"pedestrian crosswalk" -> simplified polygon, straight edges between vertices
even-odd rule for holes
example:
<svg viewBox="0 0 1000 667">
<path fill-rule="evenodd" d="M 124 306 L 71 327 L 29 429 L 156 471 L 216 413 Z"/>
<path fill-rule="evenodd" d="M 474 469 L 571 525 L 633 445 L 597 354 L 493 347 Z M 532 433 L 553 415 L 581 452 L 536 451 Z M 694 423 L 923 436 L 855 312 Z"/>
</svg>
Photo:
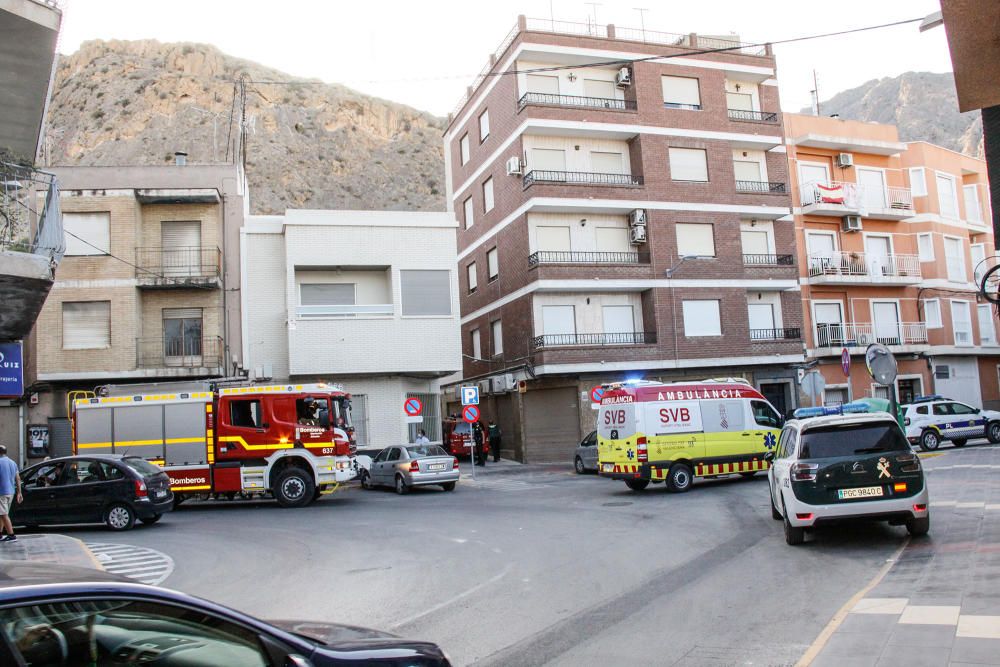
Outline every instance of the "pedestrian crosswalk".
<svg viewBox="0 0 1000 667">
<path fill-rule="evenodd" d="M 157 585 L 163 582 L 172 572 L 174 568 L 174 561 L 164 553 L 148 548 L 130 545 L 98 543 L 89 543 L 85 544 L 106 571 L 128 577 L 148 585 Z"/>
</svg>

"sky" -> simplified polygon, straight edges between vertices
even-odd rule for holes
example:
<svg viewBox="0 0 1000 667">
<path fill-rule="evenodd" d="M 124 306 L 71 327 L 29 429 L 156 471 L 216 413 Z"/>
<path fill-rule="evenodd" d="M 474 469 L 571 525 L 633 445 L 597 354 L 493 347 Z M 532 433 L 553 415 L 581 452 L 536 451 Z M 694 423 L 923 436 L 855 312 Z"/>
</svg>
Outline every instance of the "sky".
<svg viewBox="0 0 1000 667">
<path fill-rule="evenodd" d="M 448 113 L 515 23 L 518 15 L 584 22 L 596 15 L 597 22 L 676 33 L 738 34 L 744 42 L 776 41 L 921 17 L 939 9 L 938 0 L 726 0 L 605 0 L 597 4 L 566 0 L 513 0 L 498 3 L 475 0 L 280 0 L 65 0 L 65 17 L 58 51 L 70 54 L 88 39 L 148 39 L 211 43 L 224 52 L 297 76 L 321 79 L 442 116 Z M 952 68 L 943 27 L 919 34 L 916 23 L 862 33 L 775 46 L 783 111 L 797 111 L 810 104 L 815 69 L 821 100 L 875 78 L 892 77 L 906 71 L 950 72 Z"/>
</svg>

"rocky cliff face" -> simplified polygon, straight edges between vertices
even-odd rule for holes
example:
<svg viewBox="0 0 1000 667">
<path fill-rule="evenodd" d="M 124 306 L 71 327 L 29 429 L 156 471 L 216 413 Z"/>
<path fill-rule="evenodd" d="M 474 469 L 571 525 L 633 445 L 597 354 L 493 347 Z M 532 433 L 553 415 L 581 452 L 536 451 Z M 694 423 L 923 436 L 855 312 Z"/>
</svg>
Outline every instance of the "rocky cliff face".
<svg viewBox="0 0 1000 667">
<path fill-rule="evenodd" d="M 923 140 L 980 158 L 984 156 L 982 124 L 979 112 L 959 113 L 953 77 L 951 73 L 907 72 L 897 77 L 872 80 L 856 88 L 841 92 L 821 104 L 820 109 L 823 115 L 837 114 L 846 119 L 871 121 L 898 125 L 901 141 Z M 801 113 L 811 113 L 811 109 L 803 109 Z"/>
<path fill-rule="evenodd" d="M 231 162 L 239 126 L 242 94 L 236 82 L 244 73 L 253 82 L 246 84 L 247 169 L 253 213 L 281 213 L 286 208 L 326 208 L 406 210 L 445 210 L 441 119 L 405 106 L 369 97 L 338 85 L 309 82 L 224 54 L 212 46 L 197 44 L 165 44 L 154 41 L 90 41 L 71 56 L 61 57 L 49 110 L 45 160 L 48 164 L 91 165 L 171 163 L 175 151 L 187 151 L 190 163 Z"/>
</svg>

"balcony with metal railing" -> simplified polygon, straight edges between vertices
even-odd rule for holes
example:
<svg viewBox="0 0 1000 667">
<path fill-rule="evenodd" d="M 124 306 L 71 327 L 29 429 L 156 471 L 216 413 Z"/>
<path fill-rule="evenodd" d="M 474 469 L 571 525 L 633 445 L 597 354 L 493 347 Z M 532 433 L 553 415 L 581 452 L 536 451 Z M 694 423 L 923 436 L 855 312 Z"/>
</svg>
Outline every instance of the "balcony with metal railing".
<svg viewBox="0 0 1000 667">
<path fill-rule="evenodd" d="M 634 251 L 624 252 L 568 251 L 539 251 L 529 255 L 528 260 L 529 269 L 544 264 L 586 264 L 609 265 L 631 265 L 650 264 L 650 253 Z"/>
<path fill-rule="evenodd" d="M 790 254 L 743 254 L 743 262 L 745 267 L 760 267 L 783 266 L 794 266 L 794 256 Z"/>
<path fill-rule="evenodd" d="M 583 346 L 612 346 L 635 345 L 647 345 L 656 343 L 656 332 L 617 332 L 619 333 L 553 334 L 535 336 L 530 340 L 532 349 L 544 349 L 558 347 Z"/>
<path fill-rule="evenodd" d="M 783 182 L 736 180 L 735 185 L 736 191 L 740 193 L 783 194 L 787 194 L 786 184 Z"/>
<path fill-rule="evenodd" d="M 783 328 L 776 328 L 754 329 L 749 329 L 750 339 L 753 342 L 784 341 L 801 339 L 801 330 L 797 327 L 787 327 Z"/>
<path fill-rule="evenodd" d="M 912 192 L 909 188 L 892 186 L 882 188 L 861 186 L 861 215 L 869 218 L 887 220 L 902 220 L 915 215 Z"/>
<path fill-rule="evenodd" d="M 534 92 L 527 92 L 518 100 L 518 108 L 519 112 L 527 106 L 539 106 L 577 108 L 613 111 L 628 111 L 632 112 L 637 110 L 637 104 L 635 100 L 565 95 Z"/>
<path fill-rule="evenodd" d="M 178 375 L 192 375 L 221 373 L 224 366 L 224 345 L 221 337 L 198 337 L 184 336 L 180 337 L 143 338 L 136 339 L 137 367 L 141 369 L 150 369 L 177 370 L 167 374 Z"/>
<path fill-rule="evenodd" d="M 819 354 L 840 354 L 842 348 L 865 348 L 872 343 L 879 343 L 889 346 L 903 347 L 910 346 L 926 346 L 928 342 L 926 322 L 877 322 L 864 324 L 842 323 L 820 323 L 815 326 L 815 344 Z"/>
<path fill-rule="evenodd" d="M 919 255 L 885 255 L 860 252 L 837 251 L 832 253 L 812 254 L 808 255 L 808 274 L 810 284 L 819 285 L 823 284 L 888 285 L 898 286 L 918 284 L 922 278 Z"/>
<path fill-rule="evenodd" d="M 643 185 L 643 177 L 629 174 L 556 171 L 544 170 L 531 170 L 523 176 L 523 188 L 526 189 L 536 184 L 581 185 L 622 187 L 639 187 Z"/>
<path fill-rule="evenodd" d="M 150 289 L 175 289 L 212 287 L 221 289 L 221 252 L 219 248 L 206 246 L 186 246 L 182 247 L 140 247 L 136 249 L 136 278 L 139 287 Z"/>
<path fill-rule="evenodd" d="M 729 119 L 734 121 L 759 123 L 776 124 L 778 121 L 778 114 L 775 112 L 768 112 L 751 110 L 737 109 L 728 109 L 728 115 Z"/>
<path fill-rule="evenodd" d="M 834 216 L 855 215 L 861 213 L 860 187 L 855 183 L 836 181 L 821 182 L 815 181 L 802 184 L 800 190 L 802 213 L 808 215 L 825 215 Z"/>
</svg>

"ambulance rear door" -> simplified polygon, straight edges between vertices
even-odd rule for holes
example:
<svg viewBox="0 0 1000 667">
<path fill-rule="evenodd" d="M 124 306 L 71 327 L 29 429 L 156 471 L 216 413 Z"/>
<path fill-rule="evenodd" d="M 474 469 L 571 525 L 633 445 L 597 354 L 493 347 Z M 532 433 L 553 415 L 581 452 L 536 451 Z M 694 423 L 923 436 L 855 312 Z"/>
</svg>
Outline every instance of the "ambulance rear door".
<svg viewBox="0 0 1000 667">
<path fill-rule="evenodd" d="M 705 437 L 703 431 L 703 423 L 699 400 L 680 400 L 678 401 L 651 401 L 643 404 L 645 413 L 644 418 L 647 429 L 649 459 L 650 463 L 683 459 L 689 460 L 700 459 L 705 456 Z"/>
<path fill-rule="evenodd" d="M 637 416 L 637 402 L 618 402 L 612 403 L 602 402 L 598 415 L 597 425 L 598 439 L 598 458 L 600 463 L 621 464 L 636 464 L 636 439 L 641 434 Z"/>
</svg>

